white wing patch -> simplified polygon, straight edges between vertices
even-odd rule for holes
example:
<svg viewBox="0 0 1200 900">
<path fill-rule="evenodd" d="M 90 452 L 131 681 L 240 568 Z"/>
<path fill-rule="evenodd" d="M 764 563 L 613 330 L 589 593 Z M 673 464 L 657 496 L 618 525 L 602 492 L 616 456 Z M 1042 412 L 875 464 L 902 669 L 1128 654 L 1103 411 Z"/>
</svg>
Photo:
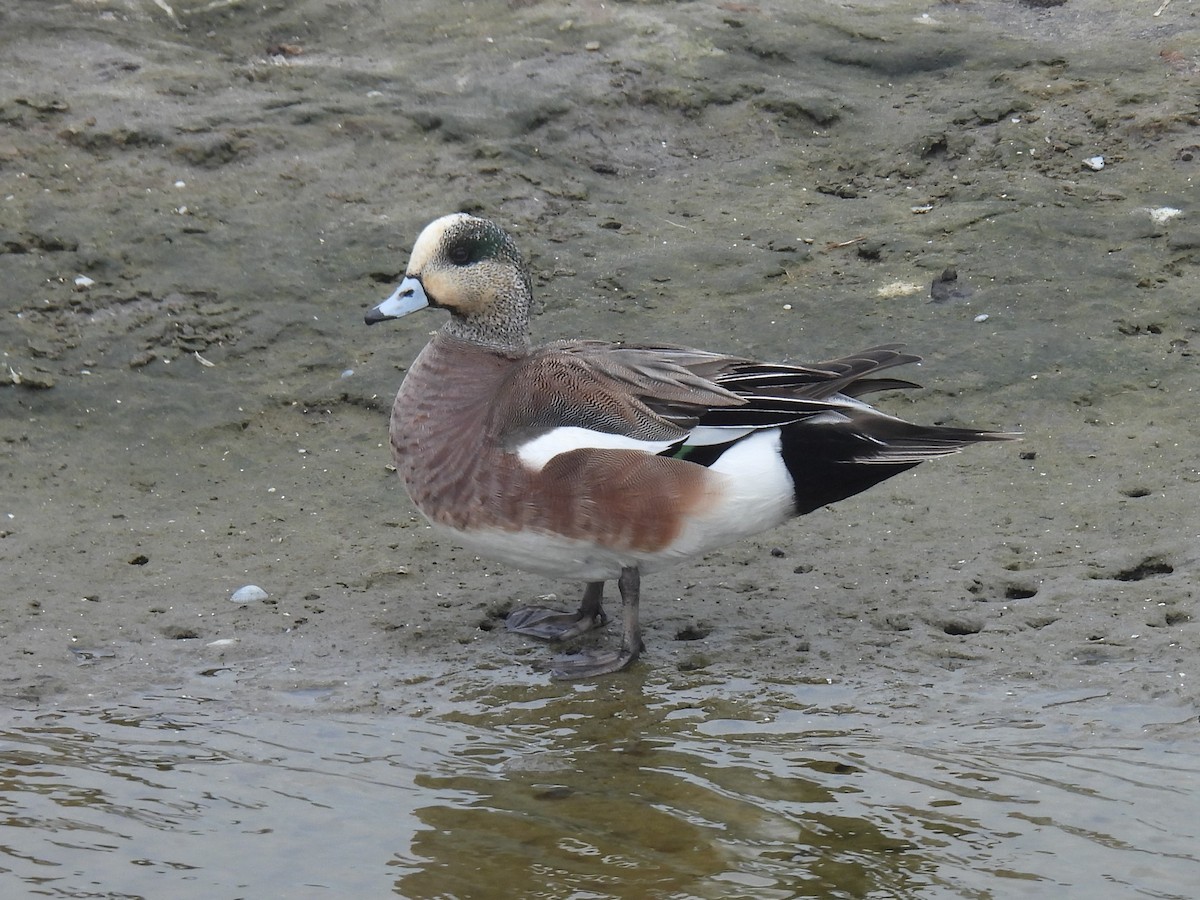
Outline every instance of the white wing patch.
<svg viewBox="0 0 1200 900">
<path fill-rule="evenodd" d="M 649 455 L 656 455 L 676 445 L 680 441 L 645 441 L 618 434 L 604 432 L 573 426 L 566 426 L 552 429 L 517 447 L 516 453 L 524 465 L 535 471 L 539 471 L 552 459 L 560 454 L 580 449 L 629 449 L 641 451 Z"/>
<path fill-rule="evenodd" d="M 742 427 L 734 426 L 706 426 L 700 425 L 693 429 L 683 442 L 687 446 L 704 446 L 726 444 L 747 436 L 759 428 L 751 426 Z"/>
</svg>

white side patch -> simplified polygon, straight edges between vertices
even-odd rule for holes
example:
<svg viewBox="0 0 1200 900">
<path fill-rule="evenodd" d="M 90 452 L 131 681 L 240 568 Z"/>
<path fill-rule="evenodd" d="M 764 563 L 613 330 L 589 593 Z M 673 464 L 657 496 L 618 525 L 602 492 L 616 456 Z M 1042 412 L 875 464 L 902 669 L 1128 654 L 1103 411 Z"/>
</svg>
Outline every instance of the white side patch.
<svg viewBox="0 0 1200 900">
<path fill-rule="evenodd" d="M 790 515 L 794 504 L 794 484 L 783 460 L 780 428 L 773 428 L 759 431 L 736 444 L 715 461 L 710 470 L 725 475 L 729 481 L 722 512 L 732 531 L 740 537 L 758 532 L 781 522 Z"/>
<path fill-rule="evenodd" d="M 721 486 L 714 503 L 695 518 L 688 521 L 678 539 L 657 558 L 643 561 L 643 571 L 653 571 L 673 562 L 701 555 L 732 542 L 774 527 L 790 517 L 794 508 L 794 485 L 782 459 L 780 428 L 758 430 L 729 449 L 708 469 L 719 477 Z"/>
<path fill-rule="evenodd" d="M 584 449 L 634 449 L 654 456 L 675 445 L 678 441 L 642 441 L 623 435 L 604 432 L 573 426 L 566 426 L 553 429 L 517 447 L 517 454 L 524 465 L 538 472 L 554 457 L 573 450 Z"/>
</svg>

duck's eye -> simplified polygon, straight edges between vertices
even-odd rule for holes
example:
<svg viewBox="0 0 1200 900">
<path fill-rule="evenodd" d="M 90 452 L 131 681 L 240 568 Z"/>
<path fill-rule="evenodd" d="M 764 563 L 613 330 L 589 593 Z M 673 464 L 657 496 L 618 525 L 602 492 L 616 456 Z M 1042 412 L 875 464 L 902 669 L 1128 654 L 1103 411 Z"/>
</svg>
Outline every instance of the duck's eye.
<svg viewBox="0 0 1200 900">
<path fill-rule="evenodd" d="M 471 250 L 467 245 L 459 243 L 451 245 L 448 250 L 447 255 L 451 262 L 456 265 L 461 266 L 466 265 L 471 259 Z"/>
</svg>

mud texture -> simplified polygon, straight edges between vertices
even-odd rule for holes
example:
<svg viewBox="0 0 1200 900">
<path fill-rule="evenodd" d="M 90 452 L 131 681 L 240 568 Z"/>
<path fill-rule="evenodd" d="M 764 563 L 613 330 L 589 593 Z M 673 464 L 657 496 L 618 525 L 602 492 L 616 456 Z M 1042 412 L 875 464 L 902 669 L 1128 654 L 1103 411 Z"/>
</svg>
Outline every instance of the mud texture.
<svg viewBox="0 0 1200 900">
<path fill-rule="evenodd" d="M 387 410 L 406 366 L 438 323 L 437 314 L 367 331 L 361 316 L 402 274 L 408 246 L 427 220 L 456 209 L 486 214 L 513 229 L 536 270 L 536 336 L 670 341 L 765 358 L 810 361 L 896 340 L 923 356 L 922 391 L 882 396 L 880 405 L 912 420 L 1026 431 L 1021 444 L 981 446 L 642 585 L 647 647 L 640 672 L 688 686 L 735 677 L 850 682 L 886 716 L 938 716 L 929 690 L 952 673 L 963 691 L 1001 684 L 1180 710 L 1161 732 L 1195 732 L 1200 473 L 1196 452 L 1200 133 L 1200 33 L 1191 5 L 1072 0 L 1060 5 L 1008 2 L 433 2 L 20 1 L 0 9 L 0 553 L 5 703 L 31 707 L 173 690 L 252 708 L 388 709 L 421 702 L 424 688 L 468 672 L 500 682 L 524 680 L 549 650 L 496 627 L 510 606 L 553 592 L 573 604 L 578 590 L 476 559 L 432 539 L 387 466 Z M 269 596 L 242 604 L 228 598 L 249 583 Z"/>
</svg>

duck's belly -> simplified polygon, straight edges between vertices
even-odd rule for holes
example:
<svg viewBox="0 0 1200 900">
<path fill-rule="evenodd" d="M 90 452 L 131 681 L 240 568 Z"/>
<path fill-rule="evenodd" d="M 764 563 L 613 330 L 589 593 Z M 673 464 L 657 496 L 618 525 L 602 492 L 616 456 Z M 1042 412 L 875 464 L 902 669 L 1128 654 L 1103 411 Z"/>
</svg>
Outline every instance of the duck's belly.
<svg viewBox="0 0 1200 900">
<path fill-rule="evenodd" d="M 625 567 L 642 565 L 636 554 L 604 547 L 588 541 L 570 538 L 551 533 L 489 529 L 466 531 L 434 523 L 433 527 L 451 542 L 479 556 L 509 564 L 521 569 L 552 577 L 586 581 L 603 581 L 617 578 Z"/>
</svg>

